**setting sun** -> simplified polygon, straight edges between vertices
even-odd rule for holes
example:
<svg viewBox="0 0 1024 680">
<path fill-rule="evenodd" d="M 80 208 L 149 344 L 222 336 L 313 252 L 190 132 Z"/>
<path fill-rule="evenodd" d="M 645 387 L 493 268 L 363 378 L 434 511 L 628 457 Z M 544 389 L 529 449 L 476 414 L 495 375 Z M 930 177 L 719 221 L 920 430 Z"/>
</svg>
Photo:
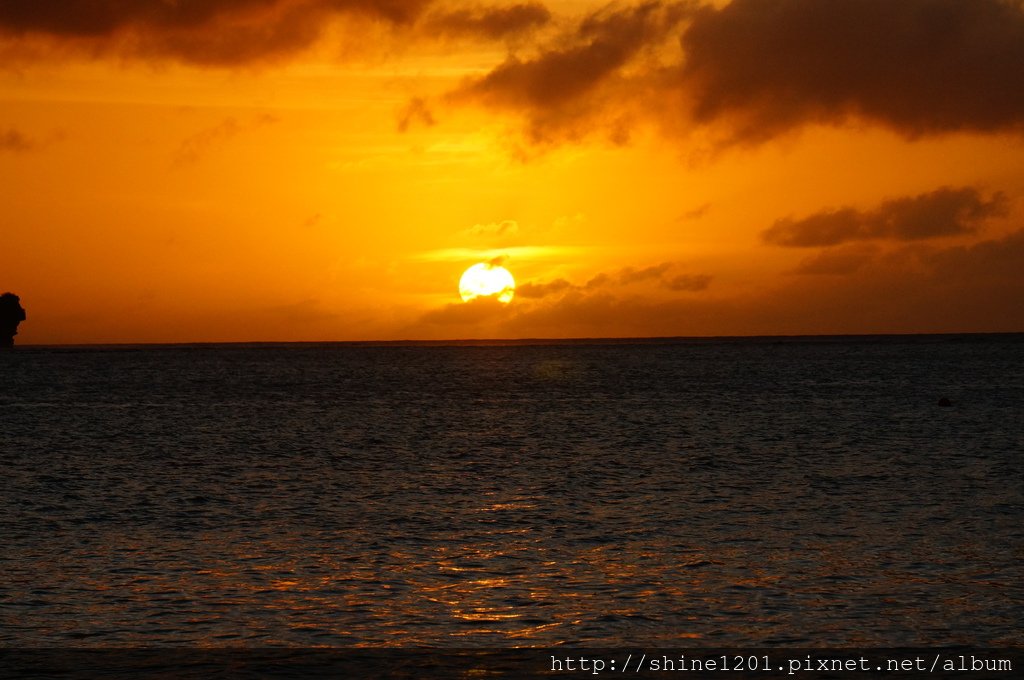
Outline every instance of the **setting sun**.
<svg viewBox="0 0 1024 680">
<path fill-rule="evenodd" d="M 467 302 L 480 297 L 494 297 L 502 303 L 508 303 L 514 298 L 515 283 L 514 279 L 509 271 L 501 266 L 484 263 L 479 263 L 470 267 L 465 271 L 460 279 L 459 288 L 460 295 L 463 301 Z"/>
</svg>

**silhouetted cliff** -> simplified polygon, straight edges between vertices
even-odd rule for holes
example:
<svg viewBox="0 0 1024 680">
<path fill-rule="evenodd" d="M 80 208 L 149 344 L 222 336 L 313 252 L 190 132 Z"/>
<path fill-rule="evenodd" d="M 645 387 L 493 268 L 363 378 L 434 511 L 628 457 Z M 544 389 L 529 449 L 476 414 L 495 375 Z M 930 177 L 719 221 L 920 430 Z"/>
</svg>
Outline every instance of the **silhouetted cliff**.
<svg viewBox="0 0 1024 680">
<path fill-rule="evenodd" d="M 12 347 L 14 343 L 14 337 L 17 333 L 18 325 L 27 318 L 25 311 L 20 304 L 20 297 L 8 292 L 0 296 L 0 348 Z"/>
</svg>

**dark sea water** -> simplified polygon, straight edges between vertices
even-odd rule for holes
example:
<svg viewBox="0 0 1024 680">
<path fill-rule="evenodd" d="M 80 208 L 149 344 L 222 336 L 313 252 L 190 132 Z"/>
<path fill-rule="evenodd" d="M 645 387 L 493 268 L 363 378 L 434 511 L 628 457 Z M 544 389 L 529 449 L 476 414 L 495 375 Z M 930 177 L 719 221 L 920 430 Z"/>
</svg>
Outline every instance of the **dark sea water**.
<svg viewBox="0 0 1024 680">
<path fill-rule="evenodd" d="M 0 646 L 402 646 L 499 647 L 566 644 L 596 646 L 1024 645 L 1024 343 L 1019 335 L 975 337 L 486 346 L 370 346 L 336 345 L 19 348 L 0 357 Z"/>
</svg>

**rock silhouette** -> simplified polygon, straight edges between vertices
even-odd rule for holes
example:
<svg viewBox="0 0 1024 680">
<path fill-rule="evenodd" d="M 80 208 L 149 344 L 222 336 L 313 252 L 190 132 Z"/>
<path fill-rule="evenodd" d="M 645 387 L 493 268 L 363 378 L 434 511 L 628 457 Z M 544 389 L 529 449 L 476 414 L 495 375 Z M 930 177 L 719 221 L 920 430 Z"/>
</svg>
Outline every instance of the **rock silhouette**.
<svg viewBox="0 0 1024 680">
<path fill-rule="evenodd" d="M 20 303 L 20 298 L 12 293 L 7 292 L 0 296 L 0 348 L 6 348 L 13 347 L 15 337 L 19 323 L 26 319 L 26 314 Z"/>
</svg>

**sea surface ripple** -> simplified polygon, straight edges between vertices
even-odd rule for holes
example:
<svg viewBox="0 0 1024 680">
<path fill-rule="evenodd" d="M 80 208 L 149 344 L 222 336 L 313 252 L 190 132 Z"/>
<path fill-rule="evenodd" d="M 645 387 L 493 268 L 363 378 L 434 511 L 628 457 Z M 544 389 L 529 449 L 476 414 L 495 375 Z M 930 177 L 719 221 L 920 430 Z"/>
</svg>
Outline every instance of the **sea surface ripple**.
<svg viewBox="0 0 1024 680">
<path fill-rule="evenodd" d="M 1018 336 L 965 339 L 851 339 L 829 342 L 699 342 L 429 347 L 328 345 L 27 348 L 0 354 L 0 646 L 414 646 L 495 647 L 556 645 L 767 646 L 1024 645 L 1024 474 L 1024 345 Z"/>
</svg>

